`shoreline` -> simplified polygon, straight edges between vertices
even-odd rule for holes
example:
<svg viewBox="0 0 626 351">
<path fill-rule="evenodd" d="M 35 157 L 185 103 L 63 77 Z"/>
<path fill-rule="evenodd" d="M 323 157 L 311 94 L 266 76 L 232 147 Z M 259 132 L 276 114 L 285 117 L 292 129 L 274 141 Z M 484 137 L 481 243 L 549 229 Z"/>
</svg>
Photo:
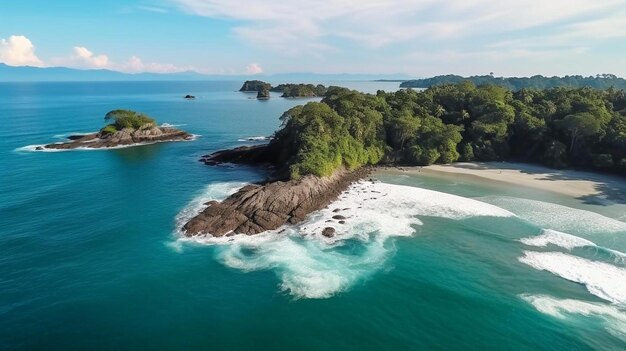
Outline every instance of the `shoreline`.
<svg viewBox="0 0 626 351">
<path fill-rule="evenodd" d="M 516 185 L 578 198 L 593 197 L 605 197 L 609 195 L 626 203 L 626 180 L 616 176 L 568 169 L 553 169 L 543 166 L 523 163 L 503 162 L 463 162 L 453 164 L 441 165 L 398 167 L 378 167 L 379 171 L 403 174 L 417 174 L 422 173 L 434 175 L 443 174 L 475 177 L 507 184 Z"/>
</svg>

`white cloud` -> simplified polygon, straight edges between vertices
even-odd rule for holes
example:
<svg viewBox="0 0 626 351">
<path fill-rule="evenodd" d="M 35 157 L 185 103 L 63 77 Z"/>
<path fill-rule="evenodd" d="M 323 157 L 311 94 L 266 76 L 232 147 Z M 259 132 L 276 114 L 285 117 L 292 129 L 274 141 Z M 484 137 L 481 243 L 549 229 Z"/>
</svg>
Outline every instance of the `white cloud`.
<svg viewBox="0 0 626 351">
<path fill-rule="evenodd" d="M 193 67 L 179 67 L 175 65 L 171 64 L 153 63 L 144 63 L 141 58 L 136 56 L 132 56 L 129 60 L 119 65 L 115 65 L 111 68 L 121 71 L 131 73 L 149 72 L 156 73 L 170 73 L 181 72 L 185 71 L 194 70 Z"/>
<path fill-rule="evenodd" d="M 73 47 L 73 54 L 71 58 L 76 64 L 77 66 L 87 68 L 107 68 L 109 65 L 109 59 L 107 55 L 99 54 L 101 55 L 96 55 L 88 49 L 84 47 Z"/>
<path fill-rule="evenodd" d="M 154 6 L 150 6 L 140 5 L 136 7 L 138 8 L 137 9 L 144 11 L 150 12 L 163 14 L 168 13 L 168 10 L 167 9 Z"/>
<path fill-rule="evenodd" d="M 290 51 L 304 50 L 306 54 L 319 48 L 327 48 L 332 38 L 344 38 L 369 48 L 375 48 L 415 39 L 431 41 L 497 34 L 506 34 L 546 25 L 560 26 L 568 22 L 576 22 L 626 6 L 626 0 L 606 0 L 600 1 L 580 0 L 449 0 L 444 2 L 436 0 L 311 0 L 304 2 L 299 1 L 229 0 L 170 0 L 189 12 L 201 16 L 231 19 L 241 22 L 234 30 L 240 37 L 258 46 L 265 46 L 272 50 L 283 49 Z"/>
<path fill-rule="evenodd" d="M 42 66 L 43 62 L 35 55 L 35 47 L 27 37 L 19 35 L 14 35 L 6 39 L 0 39 L 0 62 L 14 66 L 22 66 L 26 65 L 33 66 Z"/>
<path fill-rule="evenodd" d="M 64 66 L 73 68 L 90 69 L 106 69 L 129 73 L 140 73 L 144 72 L 157 73 L 171 73 L 195 70 L 193 66 L 180 67 L 173 64 L 150 62 L 145 62 L 139 57 L 134 55 L 122 62 L 116 62 L 110 59 L 108 55 L 104 54 L 95 54 L 86 47 L 74 47 L 71 55 L 64 57 L 59 57 L 50 59 L 49 64 L 53 66 Z"/>
<path fill-rule="evenodd" d="M 257 63 L 252 63 L 247 66 L 246 67 L 246 73 L 254 75 L 254 74 L 258 74 L 263 73 L 263 68 Z"/>
</svg>

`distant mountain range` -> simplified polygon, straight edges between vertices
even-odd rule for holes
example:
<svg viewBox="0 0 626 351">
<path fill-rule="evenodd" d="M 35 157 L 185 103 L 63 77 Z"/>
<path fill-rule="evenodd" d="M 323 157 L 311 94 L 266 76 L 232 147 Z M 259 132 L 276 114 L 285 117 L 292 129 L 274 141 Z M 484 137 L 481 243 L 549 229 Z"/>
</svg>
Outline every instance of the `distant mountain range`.
<svg viewBox="0 0 626 351">
<path fill-rule="evenodd" d="M 52 67 L 10 66 L 0 63 L 0 82 L 40 82 L 63 81 L 177 81 L 200 80 L 243 80 L 252 78 L 273 81 L 288 81 L 309 82 L 351 80 L 396 80 L 400 81 L 409 80 L 407 76 L 400 74 L 377 75 L 373 74 L 320 74 L 303 72 L 299 73 L 287 73 L 270 75 L 258 74 L 253 76 L 249 75 L 207 75 L 192 71 L 176 73 L 137 73 L 133 74 L 103 69 L 93 69 L 85 70 L 62 67 Z"/>
</svg>

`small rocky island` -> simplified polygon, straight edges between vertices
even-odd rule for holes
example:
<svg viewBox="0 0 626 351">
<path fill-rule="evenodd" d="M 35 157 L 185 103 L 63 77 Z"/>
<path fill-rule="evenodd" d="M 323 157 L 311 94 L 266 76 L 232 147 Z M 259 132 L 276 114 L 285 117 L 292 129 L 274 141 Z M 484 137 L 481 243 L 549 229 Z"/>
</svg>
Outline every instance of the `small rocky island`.
<svg viewBox="0 0 626 351">
<path fill-rule="evenodd" d="M 60 150 L 64 150 L 80 148 L 88 148 L 93 149 L 146 144 L 169 141 L 183 141 L 190 140 L 194 137 L 186 132 L 174 128 L 168 127 L 157 126 L 155 120 L 144 114 L 128 110 L 113 110 L 105 115 L 105 121 L 112 122 L 96 133 L 84 135 L 75 135 L 69 136 L 67 142 L 49 144 L 37 147 L 37 150 L 53 149 Z"/>
</svg>

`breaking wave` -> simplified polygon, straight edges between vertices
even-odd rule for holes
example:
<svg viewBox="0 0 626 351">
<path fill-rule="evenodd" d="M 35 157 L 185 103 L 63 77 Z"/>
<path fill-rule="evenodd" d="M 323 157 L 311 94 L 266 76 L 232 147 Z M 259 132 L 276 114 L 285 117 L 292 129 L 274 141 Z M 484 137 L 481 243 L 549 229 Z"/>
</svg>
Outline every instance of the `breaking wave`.
<svg viewBox="0 0 626 351">
<path fill-rule="evenodd" d="M 544 270 L 560 277 L 586 286 L 587 290 L 592 294 L 605 300 L 615 303 L 626 303 L 626 269 L 602 262 L 594 261 L 564 253 L 558 252 L 541 252 L 525 251 L 523 256 L 519 257 L 519 261 L 528 265 L 538 270 Z"/>
<path fill-rule="evenodd" d="M 582 210 L 551 203 L 526 199 L 506 197 L 487 196 L 479 199 L 481 200 L 509 210 L 519 217 L 538 225 L 543 228 L 557 230 L 563 232 L 578 234 L 601 234 L 621 232 L 626 232 L 626 222 L 619 221 L 590 211 Z"/>
<path fill-rule="evenodd" d="M 304 222 L 296 226 L 287 226 L 274 231 L 252 236 L 240 235 L 216 238 L 209 236 L 187 238 L 179 235 L 176 246 L 191 243 L 217 246 L 217 258 L 226 266 L 244 271 L 273 270 L 280 281 L 280 289 L 297 298 L 326 298 L 350 288 L 356 283 L 365 279 L 385 265 L 387 258 L 395 252 L 393 242 L 386 239 L 391 237 L 409 236 L 415 233 L 415 227 L 423 224 L 418 217 L 439 217 L 455 220 L 478 216 L 511 217 L 512 213 L 492 205 L 466 198 L 430 190 L 406 186 L 367 182 L 360 182 L 354 184 L 327 208 L 313 214 Z M 177 229 L 205 207 L 204 203 L 211 199 L 220 200 L 233 193 L 244 184 L 238 183 L 221 183 L 208 186 L 202 194 L 191 202 L 177 217 Z M 324 228 L 329 226 L 336 229 L 336 235 L 330 239 L 320 234 Z"/>
<path fill-rule="evenodd" d="M 522 299 L 531 304 L 540 312 L 560 319 L 566 319 L 579 317 L 600 319 L 605 329 L 613 335 L 623 340 L 626 340 L 626 310 L 618 306 L 605 304 L 601 303 L 589 302 L 571 299 L 558 299 L 550 296 L 525 294 L 520 296 Z"/>
</svg>

